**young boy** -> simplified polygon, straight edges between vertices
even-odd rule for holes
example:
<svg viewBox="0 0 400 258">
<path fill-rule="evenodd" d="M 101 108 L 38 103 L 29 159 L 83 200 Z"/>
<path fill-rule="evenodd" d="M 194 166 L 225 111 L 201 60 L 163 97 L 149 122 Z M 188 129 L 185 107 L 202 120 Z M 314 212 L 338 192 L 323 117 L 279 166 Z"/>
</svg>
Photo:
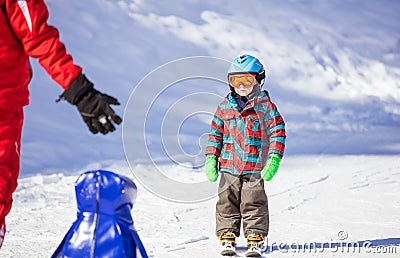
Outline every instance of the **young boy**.
<svg viewBox="0 0 400 258">
<path fill-rule="evenodd" d="M 206 161 L 205 168 L 208 179 L 212 182 L 217 181 L 219 171 L 221 177 L 218 190 L 219 199 L 216 205 L 216 233 L 220 241 L 222 250 L 220 254 L 231 256 L 235 255 L 236 236 L 239 237 L 241 220 L 243 220 L 243 229 L 247 242 L 248 249 L 246 253 L 248 257 L 261 257 L 261 248 L 268 233 L 269 223 L 268 201 L 265 193 L 263 180 L 269 181 L 277 173 L 284 151 L 286 134 L 284 121 L 276 107 L 271 101 L 267 91 L 261 91 L 265 76 L 265 71 L 263 66 L 257 58 L 249 55 L 241 55 L 233 61 L 228 71 L 228 80 L 231 91 L 219 105 L 213 118 L 206 148 Z"/>
</svg>

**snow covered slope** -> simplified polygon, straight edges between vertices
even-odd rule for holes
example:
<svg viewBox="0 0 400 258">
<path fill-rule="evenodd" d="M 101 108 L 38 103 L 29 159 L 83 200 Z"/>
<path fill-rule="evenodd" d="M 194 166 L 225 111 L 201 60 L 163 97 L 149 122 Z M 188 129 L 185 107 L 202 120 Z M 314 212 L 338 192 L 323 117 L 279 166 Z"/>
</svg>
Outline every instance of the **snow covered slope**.
<svg viewBox="0 0 400 258">
<path fill-rule="evenodd" d="M 393 156 L 304 156 L 285 158 L 282 168 L 274 179 L 265 185 L 269 199 L 270 217 L 271 223 L 268 244 L 273 251 L 266 257 L 355 257 L 397 257 L 400 252 L 400 241 L 399 228 L 400 198 L 398 192 L 400 188 L 400 158 Z M 37 175 L 20 180 L 20 185 L 15 195 L 15 205 L 8 219 L 8 232 L 0 257 L 49 257 L 56 248 L 76 216 L 76 207 L 73 184 L 80 172 L 75 171 L 68 174 Z M 215 226 L 214 217 L 216 197 L 204 202 L 188 204 L 176 203 L 164 200 L 147 191 L 143 185 L 138 184 L 138 197 L 133 209 L 133 215 L 136 227 L 151 257 L 191 257 L 196 258 L 217 257 L 218 242 L 213 232 Z M 363 241 L 356 249 L 339 248 L 297 249 L 305 245 L 332 245 L 342 241 L 352 243 Z M 130 176 L 129 168 L 122 163 L 103 164 L 102 168 Z M 189 184 L 205 180 L 202 170 L 180 175 Z M 239 249 L 244 250 L 245 242 L 242 236 L 239 240 Z M 167 166 L 165 170 L 173 173 L 180 167 Z M 387 246 L 378 250 L 374 244 L 382 244 Z M 93 164 L 88 168 L 96 168 L 99 164 Z M 147 166 L 140 166 L 140 170 L 145 170 Z"/>
</svg>

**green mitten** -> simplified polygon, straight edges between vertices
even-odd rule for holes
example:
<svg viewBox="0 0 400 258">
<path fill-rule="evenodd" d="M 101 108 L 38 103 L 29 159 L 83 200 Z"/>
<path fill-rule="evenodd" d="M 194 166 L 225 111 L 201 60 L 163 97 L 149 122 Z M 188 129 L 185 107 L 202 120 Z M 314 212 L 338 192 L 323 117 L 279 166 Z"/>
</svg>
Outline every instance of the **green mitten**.
<svg viewBox="0 0 400 258">
<path fill-rule="evenodd" d="M 210 182 L 214 182 L 218 179 L 217 164 L 217 157 L 214 155 L 207 155 L 206 158 L 205 169 L 206 175 L 208 179 Z"/>
<path fill-rule="evenodd" d="M 270 181 L 277 172 L 279 168 L 280 164 L 282 158 L 278 155 L 276 154 L 272 154 L 269 158 L 266 165 L 261 172 L 261 176 L 264 180 L 269 181 Z"/>
</svg>

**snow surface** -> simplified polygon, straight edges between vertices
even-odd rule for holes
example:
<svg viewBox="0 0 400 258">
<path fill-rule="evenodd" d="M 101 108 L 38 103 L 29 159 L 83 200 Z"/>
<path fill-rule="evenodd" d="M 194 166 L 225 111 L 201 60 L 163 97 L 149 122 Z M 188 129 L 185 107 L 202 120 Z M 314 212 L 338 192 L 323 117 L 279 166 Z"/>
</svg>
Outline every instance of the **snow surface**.
<svg viewBox="0 0 400 258">
<path fill-rule="evenodd" d="M 332 251 L 301 253 L 295 248 L 286 248 L 287 254 L 276 249 L 276 243 L 310 243 L 324 244 L 337 241 L 347 233 L 347 242 L 374 240 L 374 244 L 399 245 L 400 211 L 399 186 L 400 178 L 400 28 L 400 1 L 348 0 L 325 1 L 307 0 L 251 1 L 175 0 L 171 1 L 115 0 L 72 0 L 68 1 L 46 0 L 50 13 L 50 23 L 58 27 L 69 52 L 99 90 L 117 97 L 122 105 L 114 109 L 121 115 L 130 111 L 129 99 L 134 98 L 141 81 L 153 71 L 171 61 L 192 56 L 206 56 L 229 60 L 243 53 L 255 54 L 266 65 L 268 76 L 265 86 L 287 122 L 287 153 L 278 176 L 266 186 L 270 202 L 271 224 L 269 244 L 273 251 L 267 256 L 365 257 L 377 257 L 378 253 Z M 0 257 L 49 257 L 75 218 L 76 208 L 73 185 L 79 174 L 89 169 L 108 169 L 134 178 L 125 158 L 122 126 L 108 136 L 91 135 L 74 108 L 65 102 L 53 103 L 62 90 L 48 76 L 36 61 L 32 60 L 34 76 L 30 86 L 31 104 L 26 108 L 21 157 L 22 169 L 18 188 L 14 196 L 14 206 L 7 220 L 7 233 Z M 131 148 L 128 154 L 133 171 L 147 174 L 158 168 L 169 178 L 188 185 L 201 183 L 211 193 L 216 190 L 216 184 L 207 183 L 200 167 L 205 137 L 209 129 L 212 111 L 227 92 L 227 84 L 216 81 L 199 80 L 179 82 L 156 95 L 151 89 L 142 98 L 154 98 L 153 106 L 135 110 L 138 116 L 123 118 L 136 126 L 124 128 L 124 133 L 146 138 L 146 147 Z M 215 257 L 218 247 L 214 232 L 215 197 L 202 202 L 188 203 L 171 202 L 153 194 L 154 190 L 136 179 L 139 189 L 137 201 L 133 210 L 137 229 L 152 257 Z M 189 101 L 185 97 L 209 91 L 211 98 Z M 170 132 L 161 126 L 179 124 L 179 131 Z M 182 120 L 182 112 L 194 109 L 200 111 Z M 178 145 L 179 153 L 163 148 Z M 138 118 L 149 114 L 148 124 Z M 245 246 L 242 238 L 238 245 Z M 173 163 L 172 158 L 183 162 Z"/>
<path fill-rule="evenodd" d="M 269 198 L 270 220 L 270 230 L 268 245 L 275 249 L 265 257 L 296 256 L 301 257 L 398 257 L 400 250 L 400 219 L 398 215 L 400 210 L 400 158 L 395 156 L 360 156 L 306 156 L 292 157 L 285 159 L 279 172 L 273 180 L 266 184 L 266 191 Z M 58 245 L 76 217 L 76 204 L 74 194 L 74 182 L 80 172 L 76 171 L 70 174 L 37 175 L 21 179 L 19 187 L 15 195 L 14 207 L 8 218 L 8 230 L 0 257 L 49 257 Z M 203 202 L 185 204 L 168 201 L 155 196 L 142 185 L 138 183 L 138 196 L 132 212 L 136 226 L 150 257 L 218 257 L 218 241 L 214 234 L 215 222 L 214 218 L 216 197 Z M 369 248 L 351 248 L 299 249 L 295 246 L 342 243 L 342 241 L 352 243 L 370 240 L 394 249 L 379 249 L 373 245 Z M 128 166 L 123 161 L 103 164 L 92 164 L 84 169 L 94 169 L 99 167 L 132 177 Z M 189 184 L 205 180 L 203 172 L 199 169 L 182 175 L 183 179 Z M 244 251 L 245 241 L 243 236 L 238 239 L 239 249 Z M 166 165 L 165 170 L 174 174 L 175 167 Z M 146 170 L 146 166 L 141 165 L 132 169 Z M 284 243 L 293 247 L 284 250 Z M 209 183 L 216 188 L 218 184 Z M 282 250 L 276 250 L 279 245 Z"/>
</svg>

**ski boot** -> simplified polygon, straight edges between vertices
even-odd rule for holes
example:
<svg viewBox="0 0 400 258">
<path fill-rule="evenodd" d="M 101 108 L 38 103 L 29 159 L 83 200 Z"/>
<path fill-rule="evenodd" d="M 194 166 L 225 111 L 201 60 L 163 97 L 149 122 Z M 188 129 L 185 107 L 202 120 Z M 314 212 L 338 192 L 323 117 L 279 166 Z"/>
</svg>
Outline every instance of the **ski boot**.
<svg viewBox="0 0 400 258">
<path fill-rule="evenodd" d="M 248 249 L 245 255 L 247 257 L 261 257 L 261 250 L 263 246 L 265 238 L 264 236 L 257 234 L 249 234 L 247 238 L 247 245 Z"/>
<path fill-rule="evenodd" d="M 231 232 L 226 232 L 219 235 L 219 237 L 221 250 L 220 254 L 224 256 L 234 256 L 236 255 L 235 246 L 236 248 L 236 243 L 235 234 Z"/>
</svg>

